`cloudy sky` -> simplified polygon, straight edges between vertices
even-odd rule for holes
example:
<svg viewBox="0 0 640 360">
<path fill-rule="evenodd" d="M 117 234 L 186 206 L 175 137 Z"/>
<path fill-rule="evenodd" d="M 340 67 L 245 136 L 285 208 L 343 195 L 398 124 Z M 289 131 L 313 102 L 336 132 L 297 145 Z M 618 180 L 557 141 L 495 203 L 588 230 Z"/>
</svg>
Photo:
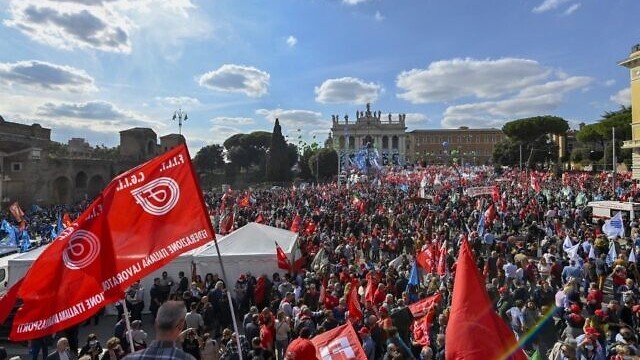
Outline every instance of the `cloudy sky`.
<svg viewBox="0 0 640 360">
<path fill-rule="evenodd" d="M 272 129 L 273 120 L 279 117 L 289 137 L 326 140 L 333 114 L 352 117 L 368 103 L 385 114 L 407 113 L 408 128 L 499 127 L 507 120 L 547 113 L 564 117 L 573 124 L 596 121 L 603 112 L 629 104 L 628 72 L 617 64 L 640 39 L 637 17 L 640 12 L 640 0 L 631 0 L 239 0 L 0 0 L 0 115 L 11 121 L 40 124 L 53 128 L 53 139 L 64 142 L 71 137 L 83 137 L 94 144 L 117 145 L 118 131 L 135 126 L 153 127 L 160 136 L 179 130 L 170 117 L 180 106 L 190 117 L 182 129 L 193 152 L 205 144 L 220 143 L 233 133 Z"/>
</svg>

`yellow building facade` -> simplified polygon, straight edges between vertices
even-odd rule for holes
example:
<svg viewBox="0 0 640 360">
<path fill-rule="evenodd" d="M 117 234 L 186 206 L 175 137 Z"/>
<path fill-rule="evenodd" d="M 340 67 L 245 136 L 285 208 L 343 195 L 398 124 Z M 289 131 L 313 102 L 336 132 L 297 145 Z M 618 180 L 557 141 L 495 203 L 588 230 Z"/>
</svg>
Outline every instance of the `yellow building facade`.
<svg viewBox="0 0 640 360">
<path fill-rule="evenodd" d="M 640 179 L 640 44 L 637 44 L 632 48 L 631 53 L 628 58 L 619 62 L 618 64 L 627 68 L 630 70 L 630 80 L 632 115 L 632 140 L 625 141 L 623 147 L 633 149 L 632 158 L 632 163 L 633 179 Z"/>
</svg>

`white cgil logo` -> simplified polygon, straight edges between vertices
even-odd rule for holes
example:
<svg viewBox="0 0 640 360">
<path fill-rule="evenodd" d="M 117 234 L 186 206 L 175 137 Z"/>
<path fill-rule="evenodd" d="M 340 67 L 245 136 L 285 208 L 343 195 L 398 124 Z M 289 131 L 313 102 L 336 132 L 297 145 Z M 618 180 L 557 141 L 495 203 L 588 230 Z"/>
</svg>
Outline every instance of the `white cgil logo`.
<svg viewBox="0 0 640 360">
<path fill-rule="evenodd" d="M 131 191 L 137 203 L 141 205 L 145 212 L 150 213 L 148 214 L 159 216 L 167 214 L 177 203 L 180 193 L 179 187 L 176 181 L 168 177 L 162 177 L 151 181 L 145 185 Z"/>
<path fill-rule="evenodd" d="M 63 252 L 63 260 L 66 267 L 73 270 L 81 269 L 91 264 L 98 256 L 100 252 L 100 242 L 96 235 L 89 231 L 83 230 L 77 230 L 72 234 L 67 246 Z"/>
</svg>

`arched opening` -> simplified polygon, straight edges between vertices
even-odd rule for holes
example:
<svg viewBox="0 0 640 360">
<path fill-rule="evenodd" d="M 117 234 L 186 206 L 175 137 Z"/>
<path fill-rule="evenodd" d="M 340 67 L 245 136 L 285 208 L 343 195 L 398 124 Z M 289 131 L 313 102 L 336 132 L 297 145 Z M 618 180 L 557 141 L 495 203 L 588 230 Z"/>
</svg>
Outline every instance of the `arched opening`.
<svg viewBox="0 0 640 360">
<path fill-rule="evenodd" d="M 382 137 L 382 148 L 384 149 L 388 149 L 389 147 L 389 139 L 386 135 Z"/>
<path fill-rule="evenodd" d="M 156 145 L 153 141 L 149 141 L 147 145 L 147 149 L 146 151 L 147 155 L 151 156 L 155 155 L 155 151 Z"/>
<path fill-rule="evenodd" d="M 354 136 L 350 136 L 349 139 L 349 143 L 348 145 L 349 149 L 354 149 L 355 147 L 355 138 Z"/>
<path fill-rule="evenodd" d="M 82 171 L 81 171 L 76 175 L 75 182 L 75 187 L 79 189 L 83 189 L 87 187 L 87 185 L 88 177 L 86 173 Z"/>
<path fill-rule="evenodd" d="M 345 138 L 344 136 L 340 136 L 339 139 L 339 147 L 342 149 L 346 148 L 345 147 Z"/>
<path fill-rule="evenodd" d="M 373 147 L 374 143 L 372 137 L 369 135 L 367 135 L 367 136 L 363 138 L 363 146 L 368 146 L 366 145 L 371 144 Z"/>
<path fill-rule="evenodd" d="M 60 176 L 54 180 L 53 185 L 53 189 L 52 193 L 54 202 L 57 204 L 67 204 L 71 202 L 71 192 L 72 184 L 70 179 L 64 176 Z"/>
<path fill-rule="evenodd" d="M 393 136 L 392 139 L 392 148 L 394 149 L 398 149 L 399 145 L 399 141 L 398 136 Z"/>
<path fill-rule="evenodd" d="M 93 175 L 95 176 L 92 176 L 89 182 L 88 195 L 90 198 L 94 198 L 101 192 L 105 185 L 105 182 L 102 176 L 98 175 Z"/>
</svg>

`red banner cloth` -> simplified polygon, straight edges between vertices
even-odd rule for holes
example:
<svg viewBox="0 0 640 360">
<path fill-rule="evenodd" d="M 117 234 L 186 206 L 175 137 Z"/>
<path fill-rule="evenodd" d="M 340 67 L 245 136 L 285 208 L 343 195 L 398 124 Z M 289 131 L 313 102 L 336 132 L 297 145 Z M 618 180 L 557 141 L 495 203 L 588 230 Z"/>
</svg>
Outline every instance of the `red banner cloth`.
<svg viewBox="0 0 640 360">
<path fill-rule="evenodd" d="M 23 305 L 15 316 L 10 338 L 15 342 L 41 337 L 67 328 L 89 318 L 106 305 L 122 298 L 123 292 L 133 283 L 166 264 L 183 252 L 201 246 L 215 238 L 186 146 L 181 145 L 113 179 L 98 197 L 37 259 L 27 273 L 18 291 L 18 298 L 23 299 Z"/>
<path fill-rule="evenodd" d="M 453 292 L 450 316 L 446 330 L 446 360 L 456 360 L 460 359 L 469 360 L 504 359 L 523 360 L 529 359 L 518 346 L 513 333 L 494 310 L 479 272 L 467 241 L 463 240 L 457 265 Z"/>
</svg>

